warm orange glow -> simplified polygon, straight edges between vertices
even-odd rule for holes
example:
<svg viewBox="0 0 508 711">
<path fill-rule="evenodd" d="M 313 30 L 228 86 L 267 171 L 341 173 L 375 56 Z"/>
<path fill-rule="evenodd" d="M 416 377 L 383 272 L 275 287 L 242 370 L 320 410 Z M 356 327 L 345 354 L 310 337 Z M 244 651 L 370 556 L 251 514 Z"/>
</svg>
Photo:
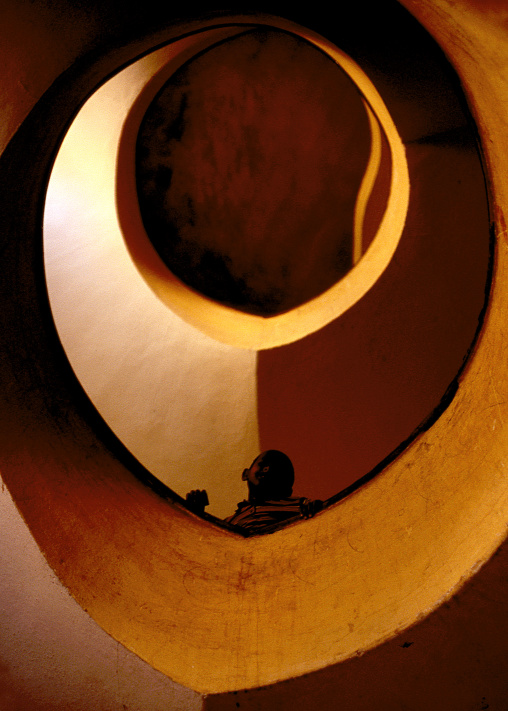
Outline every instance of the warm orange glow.
<svg viewBox="0 0 508 711">
<path fill-rule="evenodd" d="M 508 264 L 506 237 L 508 147 L 506 103 L 508 83 L 503 73 L 508 42 L 501 30 L 493 43 L 491 20 L 479 13 L 471 17 L 455 4 L 439 0 L 428 3 L 404 0 L 404 4 L 420 12 L 460 71 L 467 95 L 479 118 L 480 133 L 487 158 L 499 245 L 489 308 L 480 339 L 460 381 L 456 397 L 441 418 L 379 476 L 349 498 L 306 523 L 294 525 L 271 536 L 245 540 L 203 522 L 176 505 L 166 503 L 136 480 L 99 438 L 76 402 L 72 404 L 51 352 L 49 335 L 38 321 L 30 342 L 15 333 L 7 358 L 1 360 L 2 373 L 11 374 L 2 412 L 3 427 L 2 471 L 18 505 L 48 560 L 81 605 L 115 638 L 172 679 L 204 693 L 260 687 L 354 657 L 412 625 L 454 593 L 483 564 L 505 538 L 508 514 L 507 459 L 508 388 L 506 328 Z M 15 378 L 9 368 L 18 363 L 24 378 Z M 30 360 L 29 346 L 48 360 Z M 392 212 L 400 217 L 406 210 L 396 202 Z M 58 387 L 58 399 L 51 399 L 53 383 Z"/>
<path fill-rule="evenodd" d="M 353 264 L 356 264 L 361 258 L 364 252 L 363 241 L 364 222 L 369 200 L 372 194 L 381 163 L 382 149 L 381 131 L 378 123 L 369 107 L 365 104 L 366 111 L 368 116 L 371 134 L 371 149 L 369 162 L 359 191 L 355 208 L 354 232 L 353 239 L 354 246 L 353 259 Z"/>
</svg>

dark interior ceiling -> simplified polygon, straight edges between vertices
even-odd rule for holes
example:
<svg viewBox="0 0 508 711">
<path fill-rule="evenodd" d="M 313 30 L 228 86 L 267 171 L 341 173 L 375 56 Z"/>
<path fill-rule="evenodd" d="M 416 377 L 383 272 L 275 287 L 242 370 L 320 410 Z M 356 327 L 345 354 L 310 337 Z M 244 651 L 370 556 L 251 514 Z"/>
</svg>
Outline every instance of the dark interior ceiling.
<svg viewBox="0 0 508 711">
<path fill-rule="evenodd" d="M 370 135 L 366 112 L 355 84 L 335 62 L 302 38 L 280 31 L 259 28 L 218 44 L 189 61 L 172 76 L 150 106 L 140 130 L 137 154 L 137 180 L 141 211 L 147 233 L 164 262 L 183 282 L 213 299 L 248 312 L 268 316 L 292 309 L 326 290 L 348 272 L 352 265 L 353 220 L 355 201 L 370 153 Z"/>
</svg>

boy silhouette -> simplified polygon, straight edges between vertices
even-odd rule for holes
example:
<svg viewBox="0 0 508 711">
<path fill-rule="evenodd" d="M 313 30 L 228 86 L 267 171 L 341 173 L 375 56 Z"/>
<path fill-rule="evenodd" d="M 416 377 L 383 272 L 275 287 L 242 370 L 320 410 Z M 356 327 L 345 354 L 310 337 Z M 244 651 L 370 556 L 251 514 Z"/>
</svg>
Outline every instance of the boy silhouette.
<svg viewBox="0 0 508 711">
<path fill-rule="evenodd" d="M 322 509 L 323 504 L 320 500 L 311 501 L 305 497 L 293 498 L 292 493 L 294 481 L 294 468 L 288 456 L 279 450 L 267 450 L 256 457 L 249 468 L 243 471 L 241 479 L 247 482 L 248 492 L 248 499 L 239 503 L 234 514 L 224 520 L 251 533 L 260 533 L 272 526 L 295 518 L 309 518 Z M 187 506 L 196 513 L 203 513 L 208 499 L 205 491 L 191 491 L 187 496 Z"/>
</svg>

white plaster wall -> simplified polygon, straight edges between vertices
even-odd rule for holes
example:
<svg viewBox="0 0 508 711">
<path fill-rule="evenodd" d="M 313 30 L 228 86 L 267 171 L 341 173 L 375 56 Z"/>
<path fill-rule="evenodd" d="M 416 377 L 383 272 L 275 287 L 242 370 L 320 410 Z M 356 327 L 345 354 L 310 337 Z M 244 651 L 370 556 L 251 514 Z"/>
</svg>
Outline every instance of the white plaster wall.
<svg viewBox="0 0 508 711">
<path fill-rule="evenodd" d="M 44 223 L 45 266 L 51 304 L 59 335 L 77 377 L 110 427 L 143 465 L 183 497 L 189 489 L 206 488 L 210 498 L 209 512 L 221 518 L 233 513 L 237 502 L 245 498 L 245 486 L 240 475 L 259 451 L 257 417 L 256 352 L 220 344 L 180 319 L 160 301 L 140 276 L 125 246 L 116 211 L 116 159 L 118 143 L 124 120 L 139 92 L 150 77 L 178 52 L 178 46 L 152 53 L 107 82 L 80 111 L 64 141 L 54 167 L 47 196 Z"/>
<path fill-rule="evenodd" d="M 0 711 L 197 711 L 203 707 L 200 695 L 177 684 L 153 669 L 106 634 L 72 598 L 56 577 L 46 562 L 18 512 L 6 488 L 2 485 L 0 493 L 0 669 Z"/>
</svg>

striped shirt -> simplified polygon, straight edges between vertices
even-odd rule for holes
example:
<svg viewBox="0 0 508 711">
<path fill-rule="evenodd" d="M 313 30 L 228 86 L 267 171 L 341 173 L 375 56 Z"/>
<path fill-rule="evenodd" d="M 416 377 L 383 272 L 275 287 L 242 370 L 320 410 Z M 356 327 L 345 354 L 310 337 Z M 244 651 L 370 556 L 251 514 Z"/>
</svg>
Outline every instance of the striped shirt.
<svg viewBox="0 0 508 711">
<path fill-rule="evenodd" d="M 308 518 L 322 508 L 322 502 L 318 501 L 311 502 L 306 497 L 290 498 L 266 501 L 258 503 L 243 501 L 238 504 L 236 512 L 224 520 L 234 525 L 239 526 L 252 533 L 261 532 L 270 527 L 283 522 L 298 518 Z"/>
</svg>

